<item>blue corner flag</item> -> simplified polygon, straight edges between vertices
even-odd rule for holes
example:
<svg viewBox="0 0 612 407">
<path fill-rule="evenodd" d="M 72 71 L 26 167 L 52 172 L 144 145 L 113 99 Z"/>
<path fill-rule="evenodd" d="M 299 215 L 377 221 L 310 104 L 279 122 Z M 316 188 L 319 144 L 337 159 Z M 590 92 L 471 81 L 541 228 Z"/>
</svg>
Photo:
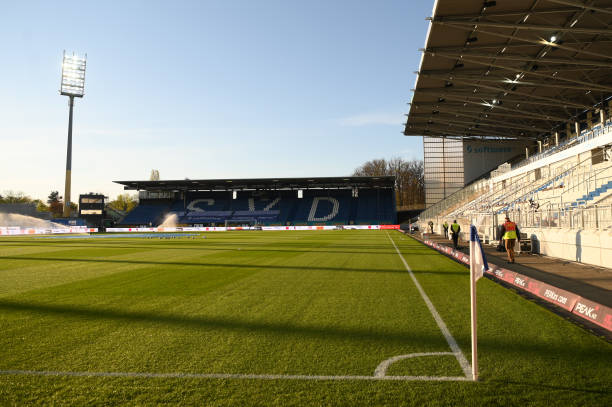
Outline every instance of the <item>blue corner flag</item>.
<svg viewBox="0 0 612 407">
<path fill-rule="evenodd" d="M 470 229 L 470 272 L 475 274 L 475 281 L 482 277 L 485 271 L 489 269 L 489 267 L 475 226 L 471 224 Z"/>
</svg>

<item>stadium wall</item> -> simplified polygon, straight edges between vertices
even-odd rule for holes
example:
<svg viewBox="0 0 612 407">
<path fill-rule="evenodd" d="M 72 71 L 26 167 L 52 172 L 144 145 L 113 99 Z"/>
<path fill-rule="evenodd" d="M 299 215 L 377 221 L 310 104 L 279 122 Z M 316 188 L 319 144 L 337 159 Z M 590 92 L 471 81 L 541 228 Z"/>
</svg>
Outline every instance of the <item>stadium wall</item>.
<svg viewBox="0 0 612 407">
<path fill-rule="evenodd" d="M 536 251 L 540 254 L 576 262 L 610 268 L 612 267 L 612 230 L 600 230 L 550 229 L 522 228 L 521 232 L 526 233 Z"/>
</svg>

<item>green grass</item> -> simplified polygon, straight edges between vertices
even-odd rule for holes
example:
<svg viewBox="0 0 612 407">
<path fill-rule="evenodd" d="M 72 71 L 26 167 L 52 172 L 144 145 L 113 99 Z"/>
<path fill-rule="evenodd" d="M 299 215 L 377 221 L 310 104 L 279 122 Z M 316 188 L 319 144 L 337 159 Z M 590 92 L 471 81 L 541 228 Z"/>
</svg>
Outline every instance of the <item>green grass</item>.
<svg viewBox="0 0 612 407">
<path fill-rule="evenodd" d="M 449 347 L 390 242 L 391 235 L 469 361 L 470 357 L 468 269 L 397 232 L 373 231 L 291 232 L 215 232 L 195 239 L 65 239 L 1 238 L 0 246 L 0 370 L 92 372 L 207 373 L 309 375 L 372 375 L 379 362 L 394 356 L 420 352 L 449 352 Z M 612 345 L 484 278 L 478 282 L 480 382 L 437 382 L 325 381 L 0 375 L 0 404 L 85 404 L 308 405 L 612 405 Z M 460 376 L 463 371 L 453 356 L 431 356 L 400 361 L 390 366 L 389 375 Z"/>
</svg>

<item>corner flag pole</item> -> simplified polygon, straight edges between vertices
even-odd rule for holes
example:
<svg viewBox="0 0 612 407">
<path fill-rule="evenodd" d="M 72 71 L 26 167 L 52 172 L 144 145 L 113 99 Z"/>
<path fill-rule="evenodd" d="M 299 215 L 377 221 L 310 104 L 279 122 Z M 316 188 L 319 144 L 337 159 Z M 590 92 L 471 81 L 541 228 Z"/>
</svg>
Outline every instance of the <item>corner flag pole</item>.
<svg viewBox="0 0 612 407">
<path fill-rule="evenodd" d="M 488 265 L 478 235 L 476 227 L 472 224 L 470 227 L 470 286 L 471 308 L 471 316 L 472 360 L 472 377 L 474 381 L 478 381 L 478 368 L 477 345 L 477 312 L 476 289 L 476 281 L 483 276 L 485 270 L 488 270 Z"/>
<path fill-rule="evenodd" d="M 475 254 L 472 249 L 473 244 L 470 241 L 470 288 L 471 310 L 471 339 L 472 361 L 472 377 L 474 381 L 478 381 L 478 368 L 477 345 L 477 313 L 476 290 L 476 277 L 474 272 L 475 266 Z"/>
</svg>

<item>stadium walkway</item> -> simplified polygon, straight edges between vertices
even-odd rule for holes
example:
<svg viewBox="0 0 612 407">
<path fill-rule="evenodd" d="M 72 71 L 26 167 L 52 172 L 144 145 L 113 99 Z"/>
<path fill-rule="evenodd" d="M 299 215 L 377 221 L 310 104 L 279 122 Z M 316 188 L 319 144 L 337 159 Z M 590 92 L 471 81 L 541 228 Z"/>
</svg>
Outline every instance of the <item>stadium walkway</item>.
<svg viewBox="0 0 612 407">
<path fill-rule="evenodd" d="M 505 268 L 573 293 L 585 298 L 599 303 L 608 307 L 612 307 L 612 268 L 604 268 L 541 255 L 533 255 L 525 252 L 516 255 L 514 264 L 506 264 L 507 258 L 506 252 L 497 252 L 493 246 L 482 245 L 488 259 L 493 263 Z M 424 237 L 439 244 L 451 247 L 453 242 L 439 235 L 426 233 Z M 469 242 L 459 241 L 460 251 L 469 255 Z M 418 232 L 410 235 L 421 241 L 425 238 Z"/>
</svg>

